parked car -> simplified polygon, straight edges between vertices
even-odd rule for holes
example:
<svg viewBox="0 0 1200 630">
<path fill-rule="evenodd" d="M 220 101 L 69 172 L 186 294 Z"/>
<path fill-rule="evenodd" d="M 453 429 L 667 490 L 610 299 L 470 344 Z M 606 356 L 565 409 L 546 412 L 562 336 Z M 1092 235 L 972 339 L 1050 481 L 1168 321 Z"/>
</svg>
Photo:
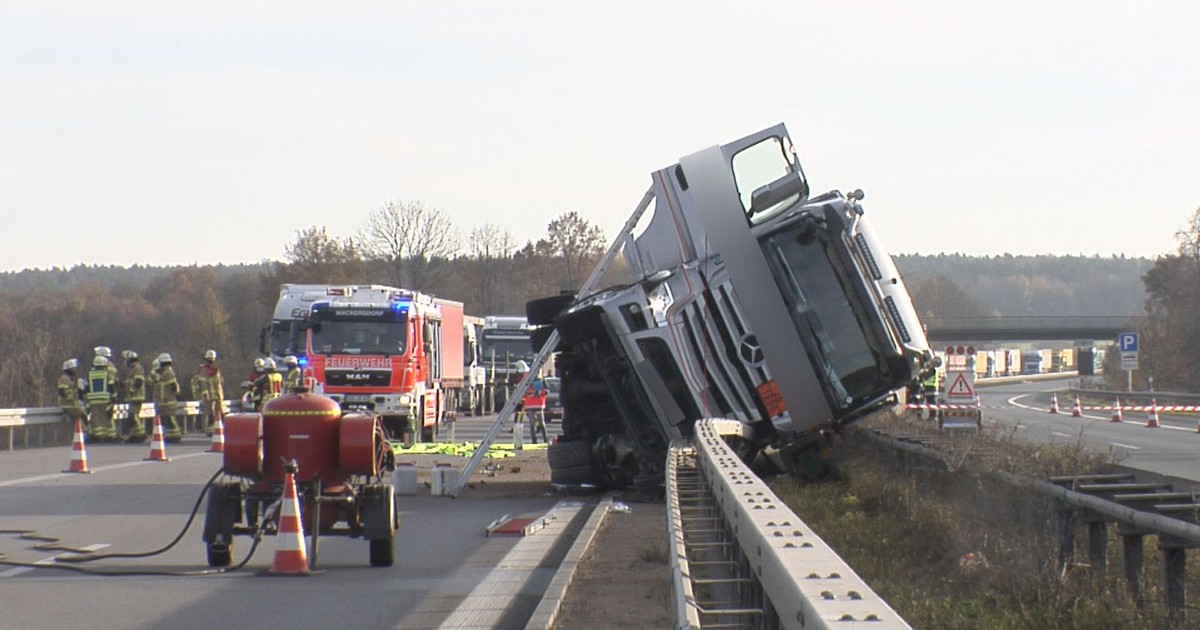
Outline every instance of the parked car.
<svg viewBox="0 0 1200 630">
<path fill-rule="evenodd" d="M 561 421 L 563 417 L 563 408 L 560 398 L 561 380 L 557 377 L 546 377 L 544 380 L 547 386 L 548 391 L 545 415 L 547 421 L 557 420 Z"/>
</svg>

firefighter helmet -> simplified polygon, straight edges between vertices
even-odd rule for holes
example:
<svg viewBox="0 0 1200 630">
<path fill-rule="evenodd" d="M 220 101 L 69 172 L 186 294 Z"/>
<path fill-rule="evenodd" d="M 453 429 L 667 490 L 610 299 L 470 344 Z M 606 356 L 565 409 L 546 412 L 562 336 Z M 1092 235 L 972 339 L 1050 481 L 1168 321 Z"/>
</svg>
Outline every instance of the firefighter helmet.
<svg viewBox="0 0 1200 630">
<path fill-rule="evenodd" d="M 160 360 L 156 357 L 152 362 L 152 370 L 156 371 L 160 369 L 161 365 L 160 364 Z"/>
<path fill-rule="evenodd" d="M 273 358 L 266 358 L 263 363 L 265 370 L 276 370 L 277 366 Z"/>
<path fill-rule="evenodd" d="M 204 356 L 204 360 L 209 361 L 215 361 L 217 358 L 217 354 L 215 350 L 210 349 L 205 352 Z"/>
<path fill-rule="evenodd" d="M 173 362 L 171 355 L 167 353 L 163 353 L 158 356 L 157 361 L 161 364 L 168 364 Z"/>
<path fill-rule="evenodd" d="M 283 360 L 284 364 L 291 367 L 294 367 L 298 365 L 298 360 L 296 356 L 292 355 L 286 355 Z"/>
<path fill-rule="evenodd" d="M 130 350 L 126 350 L 122 352 L 122 357 L 128 361 L 137 360 L 139 357 L 137 353 Z"/>
<path fill-rule="evenodd" d="M 93 366 L 98 367 L 106 367 L 108 364 L 108 359 L 102 355 L 97 354 L 93 359 Z"/>
<path fill-rule="evenodd" d="M 78 359 L 72 358 L 67 360 L 63 363 L 62 368 L 64 371 L 77 369 L 78 365 Z"/>
<path fill-rule="evenodd" d="M 263 371 L 265 364 L 264 360 L 260 357 L 255 359 L 253 363 L 253 366 L 256 371 Z"/>
<path fill-rule="evenodd" d="M 100 356 L 107 358 L 112 357 L 111 349 L 106 346 L 99 346 L 94 348 L 95 355 Z"/>
</svg>

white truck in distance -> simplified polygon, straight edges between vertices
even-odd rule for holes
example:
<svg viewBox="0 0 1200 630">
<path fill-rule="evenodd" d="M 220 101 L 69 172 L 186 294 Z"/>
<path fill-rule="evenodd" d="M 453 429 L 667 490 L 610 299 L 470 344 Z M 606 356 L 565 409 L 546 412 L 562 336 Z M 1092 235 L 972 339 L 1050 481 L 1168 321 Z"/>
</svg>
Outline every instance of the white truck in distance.
<svg viewBox="0 0 1200 630">
<path fill-rule="evenodd" d="M 556 370 L 562 381 L 563 435 L 548 453 L 554 483 L 655 489 L 661 484 L 669 441 L 692 434 L 695 420 L 706 417 L 734 418 L 746 426 L 737 446 L 742 455 L 800 477 L 820 477 L 827 468 L 820 453 L 826 433 L 895 400 L 897 390 L 921 379 L 936 364 L 901 277 L 863 213 L 860 190 L 847 196 L 835 191 L 812 197 L 785 127 L 779 124 L 729 144 L 702 150 L 652 174 L 647 212 L 632 233 L 621 235 L 623 256 L 637 281 L 584 296 L 552 296 L 527 303 L 529 323 L 543 327 L 533 338 L 545 339 L 548 325 L 560 333 Z"/>
</svg>

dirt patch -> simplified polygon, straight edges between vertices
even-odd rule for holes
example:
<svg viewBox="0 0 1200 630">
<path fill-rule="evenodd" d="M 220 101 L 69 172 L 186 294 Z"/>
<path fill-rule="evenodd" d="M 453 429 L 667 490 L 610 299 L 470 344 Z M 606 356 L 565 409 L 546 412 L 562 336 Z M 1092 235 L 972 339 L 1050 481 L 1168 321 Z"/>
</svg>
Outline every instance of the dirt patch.
<svg viewBox="0 0 1200 630">
<path fill-rule="evenodd" d="M 554 626 L 556 630 L 596 630 L 614 628 L 667 628 L 673 625 L 670 598 L 670 571 L 667 558 L 665 507 L 662 503 L 618 503 L 629 507 L 629 512 L 614 510 L 608 514 L 592 545 L 581 561 Z"/>
<path fill-rule="evenodd" d="M 541 495 L 553 492 L 553 487 L 549 484 L 550 473 L 545 449 L 527 449 L 507 458 L 482 460 L 468 483 L 459 494 L 459 498 L 497 498 Z M 461 471 L 467 462 L 466 458 L 441 455 L 402 454 L 397 456 L 397 465 L 412 464 L 417 470 L 418 492 L 428 493 L 432 486 L 433 468 L 440 466 L 449 466 Z"/>
</svg>

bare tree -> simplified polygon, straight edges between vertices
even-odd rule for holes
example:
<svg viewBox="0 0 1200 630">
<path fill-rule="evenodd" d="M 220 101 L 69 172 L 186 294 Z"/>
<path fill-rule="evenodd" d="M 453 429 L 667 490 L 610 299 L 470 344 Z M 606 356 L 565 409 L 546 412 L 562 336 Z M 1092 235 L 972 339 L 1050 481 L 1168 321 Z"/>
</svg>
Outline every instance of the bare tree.
<svg viewBox="0 0 1200 630">
<path fill-rule="evenodd" d="M 562 259 L 562 269 L 559 279 L 561 283 L 560 289 L 578 289 L 605 250 L 606 239 L 601 228 L 587 221 L 577 211 L 569 211 L 550 222 L 547 231 L 547 237 L 536 249 L 545 249 L 548 254 Z"/>
<path fill-rule="evenodd" d="M 285 257 L 289 264 L 285 275 L 297 276 L 307 282 L 359 282 L 363 269 L 363 261 L 356 243 L 351 238 L 341 239 L 329 236 L 325 228 L 315 226 L 296 232 L 296 240 L 292 243 L 285 245 Z"/>
<path fill-rule="evenodd" d="M 474 227 L 468 237 L 468 254 L 469 266 L 474 282 L 470 288 L 471 300 L 478 311 L 485 314 L 495 314 L 507 311 L 509 298 L 517 289 L 514 274 L 513 254 L 516 249 L 516 242 L 512 233 L 493 224 L 488 223 Z"/>
<path fill-rule="evenodd" d="M 434 266 L 454 256 L 459 248 L 459 236 L 448 215 L 441 210 L 417 200 L 407 200 L 388 203 L 369 214 L 367 224 L 360 234 L 365 254 L 370 258 L 387 261 L 392 281 L 393 285 L 420 290 L 426 289 Z"/>
</svg>

